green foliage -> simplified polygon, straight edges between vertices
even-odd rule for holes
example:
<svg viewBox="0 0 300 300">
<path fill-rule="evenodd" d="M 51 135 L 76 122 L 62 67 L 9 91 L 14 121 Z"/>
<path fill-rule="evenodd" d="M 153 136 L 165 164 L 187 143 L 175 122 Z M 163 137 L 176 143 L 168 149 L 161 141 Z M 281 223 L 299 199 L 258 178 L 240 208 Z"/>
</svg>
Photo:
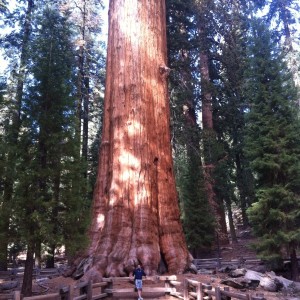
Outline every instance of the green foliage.
<svg viewBox="0 0 300 300">
<path fill-rule="evenodd" d="M 74 137 L 78 123 L 78 103 L 75 97 L 78 82 L 76 77 L 78 64 L 75 41 L 78 40 L 78 32 L 82 29 L 81 4 L 85 6 L 85 26 L 83 30 L 88 39 L 85 71 L 89 78 L 89 87 L 85 92 L 90 94 L 89 121 L 95 123 L 95 127 L 99 127 L 101 110 L 105 60 L 102 47 L 96 36 L 101 30 L 101 19 L 98 14 L 102 1 L 84 1 L 77 6 L 67 5 L 61 6 L 61 1 L 46 1 L 34 2 L 34 10 L 30 4 L 34 1 L 21 1 L 12 7 L 12 11 L 6 11 L 0 26 L 6 29 L 1 37 L 1 48 L 8 62 L 8 67 L 3 82 L 8 81 L 8 87 L 3 90 L 1 81 L 0 110 L 1 115 L 0 130 L 0 170 L 2 175 L 0 179 L 0 235 L 1 239 L 0 254 L 6 262 L 7 242 L 14 248 L 14 245 L 35 242 L 39 250 L 38 244 L 43 243 L 51 248 L 65 244 L 70 255 L 86 244 L 86 230 L 89 220 L 93 186 L 95 178 L 98 150 L 89 153 L 89 160 L 83 162 L 80 156 L 80 142 Z M 89 142 L 94 139 L 92 131 L 89 137 Z M 84 177 L 85 170 L 88 170 L 88 178 Z"/>
<path fill-rule="evenodd" d="M 201 164 L 200 131 L 196 118 L 196 112 L 198 108 L 199 90 L 199 85 L 197 63 L 199 55 L 199 42 L 197 36 L 197 26 L 195 22 L 195 13 L 193 1 L 187 1 L 171 0 L 166 2 L 168 15 L 167 19 L 168 37 L 169 65 L 172 70 L 169 78 L 171 94 L 171 104 L 173 144 L 174 148 L 176 177 L 179 194 L 183 225 L 188 247 L 195 257 L 199 251 L 206 250 L 211 246 L 214 235 L 214 220 L 210 212 L 204 189 L 203 172 Z"/>
<path fill-rule="evenodd" d="M 182 151 L 175 161 L 178 169 L 177 179 L 179 194 L 181 201 L 182 220 L 185 234 L 188 246 L 191 252 L 196 256 L 198 251 L 207 251 L 212 245 L 214 238 L 214 218 L 210 211 L 210 208 L 206 199 L 205 193 L 204 184 L 199 156 L 186 157 L 186 152 Z"/>
<path fill-rule="evenodd" d="M 257 248 L 263 258 L 270 259 L 277 258 L 282 255 L 282 250 L 295 249 L 300 242 L 299 228 L 300 220 L 299 212 L 300 206 L 299 196 L 300 180 L 300 140 L 299 133 L 300 125 L 295 107 L 296 97 L 296 92 L 293 86 L 279 50 L 274 43 L 268 30 L 258 21 L 253 28 L 254 34 L 250 49 L 247 90 L 247 94 L 251 103 L 247 126 L 247 154 L 251 162 L 251 166 L 255 173 L 257 189 L 256 195 L 257 201 L 249 210 L 249 217 L 255 233 L 261 238 Z"/>
<path fill-rule="evenodd" d="M 58 12 L 46 7 L 43 12 L 38 18 L 38 27 L 31 45 L 31 64 L 29 70 L 33 76 L 29 78 L 30 87 L 25 98 L 23 112 L 24 110 L 23 129 L 20 138 L 21 160 L 17 167 L 18 175 L 15 196 L 15 210 L 14 214 L 19 232 L 24 240 L 35 242 L 39 241 L 50 246 L 55 245 L 66 245 L 77 250 L 83 245 L 85 238 L 85 231 L 89 214 L 89 208 L 85 201 L 86 180 L 83 178 L 81 170 L 83 166 L 77 154 L 79 146 L 76 141 L 75 136 L 76 117 L 75 112 L 75 101 L 71 95 L 74 88 L 73 73 L 75 64 L 70 27 L 66 18 L 61 16 Z"/>
<path fill-rule="evenodd" d="M 249 210 L 249 218 L 260 241 L 257 248 L 262 257 L 278 261 L 284 249 L 296 247 L 299 243 L 299 188 L 300 184 L 299 151 L 299 122 L 295 106 L 296 94 L 276 43 L 272 38 L 287 35 L 295 20 L 293 13 L 298 4 L 294 0 L 283 1 L 227 1 L 167 0 L 168 63 L 171 70 L 169 80 L 172 121 L 172 134 L 177 184 L 185 233 L 190 250 L 194 253 L 210 247 L 214 233 L 214 223 L 205 194 L 202 162 L 214 163 L 214 189 L 221 204 L 225 201 L 229 206 L 235 201 L 244 211 L 254 200 L 254 182 L 256 190 L 256 201 Z M 97 171 L 103 96 L 104 72 L 105 59 L 96 37 L 101 26 L 98 11 L 101 1 L 93 0 L 60 6 L 61 1 L 35 1 L 36 14 L 30 27 L 31 36 L 27 35 L 24 40 L 26 9 L 26 1 L 19 1 L 15 11 L 7 11 L 7 1 L 0 1 L 0 11 L 4 17 L 0 26 L 10 25 L 8 33 L 1 37 L 1 49 L 11 60 L 8 71 L 10 78 L 8 86 L 1 87 L 0 102 L 1 121 L 0 130 L 0 240 L 12 242 L 10 252 L 14 252 L 29 241 L 42 242 L 49 246 L 66 244 L 69 253 L 73 253 L 85 244 L 85 230 L 87 225 L 92 194 Z M 82 98 L 89 100 L 88 121 L 96 125 L 88 136 L 93 139 L 86 162 L 81 162 L 80 153 L 82 146 L 75 136 L 79 126 L 78 63 L 79 50 L 74 48 L 74 40 L 79 41 L 78 45 L 84 45 Z M 214 131 L 200 131 L 201 91 L 199 55 L 203 49 L 208 54 L 210 83 L 201 86 L 209 89 L 213 100 Z M 21 77 L 17 62 L 23 56 L 22 69 L 30 74 L 23 86 L 24 93 L 19 110 L 15 100 L 17 83 Z M 264 8 L 269 4 L 264 20 L 280 25 L 270 34 L 254 16 L 257 10 Z M 12 121 L 17 110 L 21 118 L 19 125 Z M 6 189 L 12 197 L 4 196 L 5 183 L 11 183 L 11 188 Z M 0 249 L 0 256 L 6 257 L 6 252 Z M 26 60 L 29 51 L 30 63 Z"/>
</svg>

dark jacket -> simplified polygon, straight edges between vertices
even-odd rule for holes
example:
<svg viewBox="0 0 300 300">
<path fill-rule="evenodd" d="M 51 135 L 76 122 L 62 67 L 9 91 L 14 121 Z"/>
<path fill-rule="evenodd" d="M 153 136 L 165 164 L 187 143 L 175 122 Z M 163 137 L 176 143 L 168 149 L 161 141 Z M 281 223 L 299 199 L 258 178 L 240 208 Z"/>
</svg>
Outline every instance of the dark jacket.
<svg viewBox="0 0 300 300">
<path fill-rule="evenodd" d="M 146 275 L 143 269 L 139 268 L 135 269 L 133 273 L 135 281 L 137 278 L 138 280 L 142 279 L 142 276 L 146 276 Z"/>
</svg>

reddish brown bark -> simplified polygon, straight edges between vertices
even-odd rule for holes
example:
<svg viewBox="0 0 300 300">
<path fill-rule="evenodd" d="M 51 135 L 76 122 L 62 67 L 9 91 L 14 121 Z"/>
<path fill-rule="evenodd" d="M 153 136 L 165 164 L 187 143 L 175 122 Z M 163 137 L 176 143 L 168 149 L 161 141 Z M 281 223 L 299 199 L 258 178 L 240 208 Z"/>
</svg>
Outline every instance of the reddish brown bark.
<svg viewBox="0 0 300 300">
<path fill-rule="evenodd" d="M 163 0 L 110 0 L 109 15 L 109 29 L 105 99 L 104 124 L 97 181 L 95 189 L 90 234 L 91 243 L 88 252 L 93 261 L 91 266 L 104 276 L 121 276 L 129 274 L 137 262 L 142 263 L 148 275 L 156 273 L 161 257 L 166 261 L 169 272 L 180 273 L 186 269 L 189 263 L 189 255 L 186 245 L 180 220 L 179 209 L 174 176 L 170 140 L 169 106 L 167 91 L 166 43 L 165 4 Z"/>
<path fill-rule="evenodd" d="M 214 189 L 214 184 L 213 173 L 215 169 L 216 163 L 214 160 L 213 156 L 206 155 L 211 152 L 204 149 L 205 154 L 204 157 L 204 174 L 206 193 L 209 202 L 216 221 L 216 231 L 217 243 L 226 244 L 229 242 L 227 232 L 224 209 L 222 204 L 218 202 Z M 208 144 L 216 143 L 216 138 L 214 133 L 213 124 L 212 101 L 212 95 L 210 89 L 210 79 L 209 70 L 208 55 L 205 50 L 201 50 L 200 57 L 200 70 L 201 78 L 202 100 L 202 116 L 204 143 L 204 148 L 209 147 Z M 200 29 L 200 34 L 203 34 L 203 29 Z M 204 36 L 202 36 L 202 40 L 206 40 Z"/>
</svg>

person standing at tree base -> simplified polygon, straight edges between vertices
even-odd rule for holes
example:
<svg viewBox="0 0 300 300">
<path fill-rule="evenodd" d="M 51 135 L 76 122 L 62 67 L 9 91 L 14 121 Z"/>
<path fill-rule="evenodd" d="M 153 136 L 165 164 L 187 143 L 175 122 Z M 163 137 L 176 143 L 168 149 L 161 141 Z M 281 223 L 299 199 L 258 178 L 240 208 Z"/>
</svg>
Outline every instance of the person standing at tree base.
<svg viewBox="0 0 300 300">
<path fill-rule="evenodd" d="M 136 269 L 133 272 L 134 279 L 136 290 L 137 288 L 138 296 L 138 300 L 143 300 L 142 295 L 142 287 L 143 283 L 142 278 L 144 275 L 146 278 L 146 275 L 143 269 L 142 269 L 140 264 L 138 264 Z"/>
</svg>

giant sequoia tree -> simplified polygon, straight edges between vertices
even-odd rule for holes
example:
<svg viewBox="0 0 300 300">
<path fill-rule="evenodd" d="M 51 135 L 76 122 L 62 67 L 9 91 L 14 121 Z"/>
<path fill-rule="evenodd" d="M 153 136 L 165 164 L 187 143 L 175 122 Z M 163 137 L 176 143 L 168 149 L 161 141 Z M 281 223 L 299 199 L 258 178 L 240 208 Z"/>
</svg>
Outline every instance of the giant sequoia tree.
<svg viewBox="0 0 300 300">
<path fill-rule="evenodd" d="M 169 106 L 167 91 L 167 79 L 168 71 L 166 59 L 167 55 L 166 48 L 165 4 L 163 0 L 126 0 L 110 1 L 109 14 L 109 31 L 107 57 L 107 72 L 103 130 L 98 175 L 95 189 L 90 234 L 91 243 L 88 252 L 91 264 L 90 272 L 95 271 L 104 276 L 123 276 L 129 274 L 137 262 L 143 263 L 147 275 L 156 273 L 161 260 L 165 261 L 170 272 L 183 272 L 188 266 L 189 256 L 180 222 L 180 216 L 174 176 L 170 142 Z"/>
</svg>

